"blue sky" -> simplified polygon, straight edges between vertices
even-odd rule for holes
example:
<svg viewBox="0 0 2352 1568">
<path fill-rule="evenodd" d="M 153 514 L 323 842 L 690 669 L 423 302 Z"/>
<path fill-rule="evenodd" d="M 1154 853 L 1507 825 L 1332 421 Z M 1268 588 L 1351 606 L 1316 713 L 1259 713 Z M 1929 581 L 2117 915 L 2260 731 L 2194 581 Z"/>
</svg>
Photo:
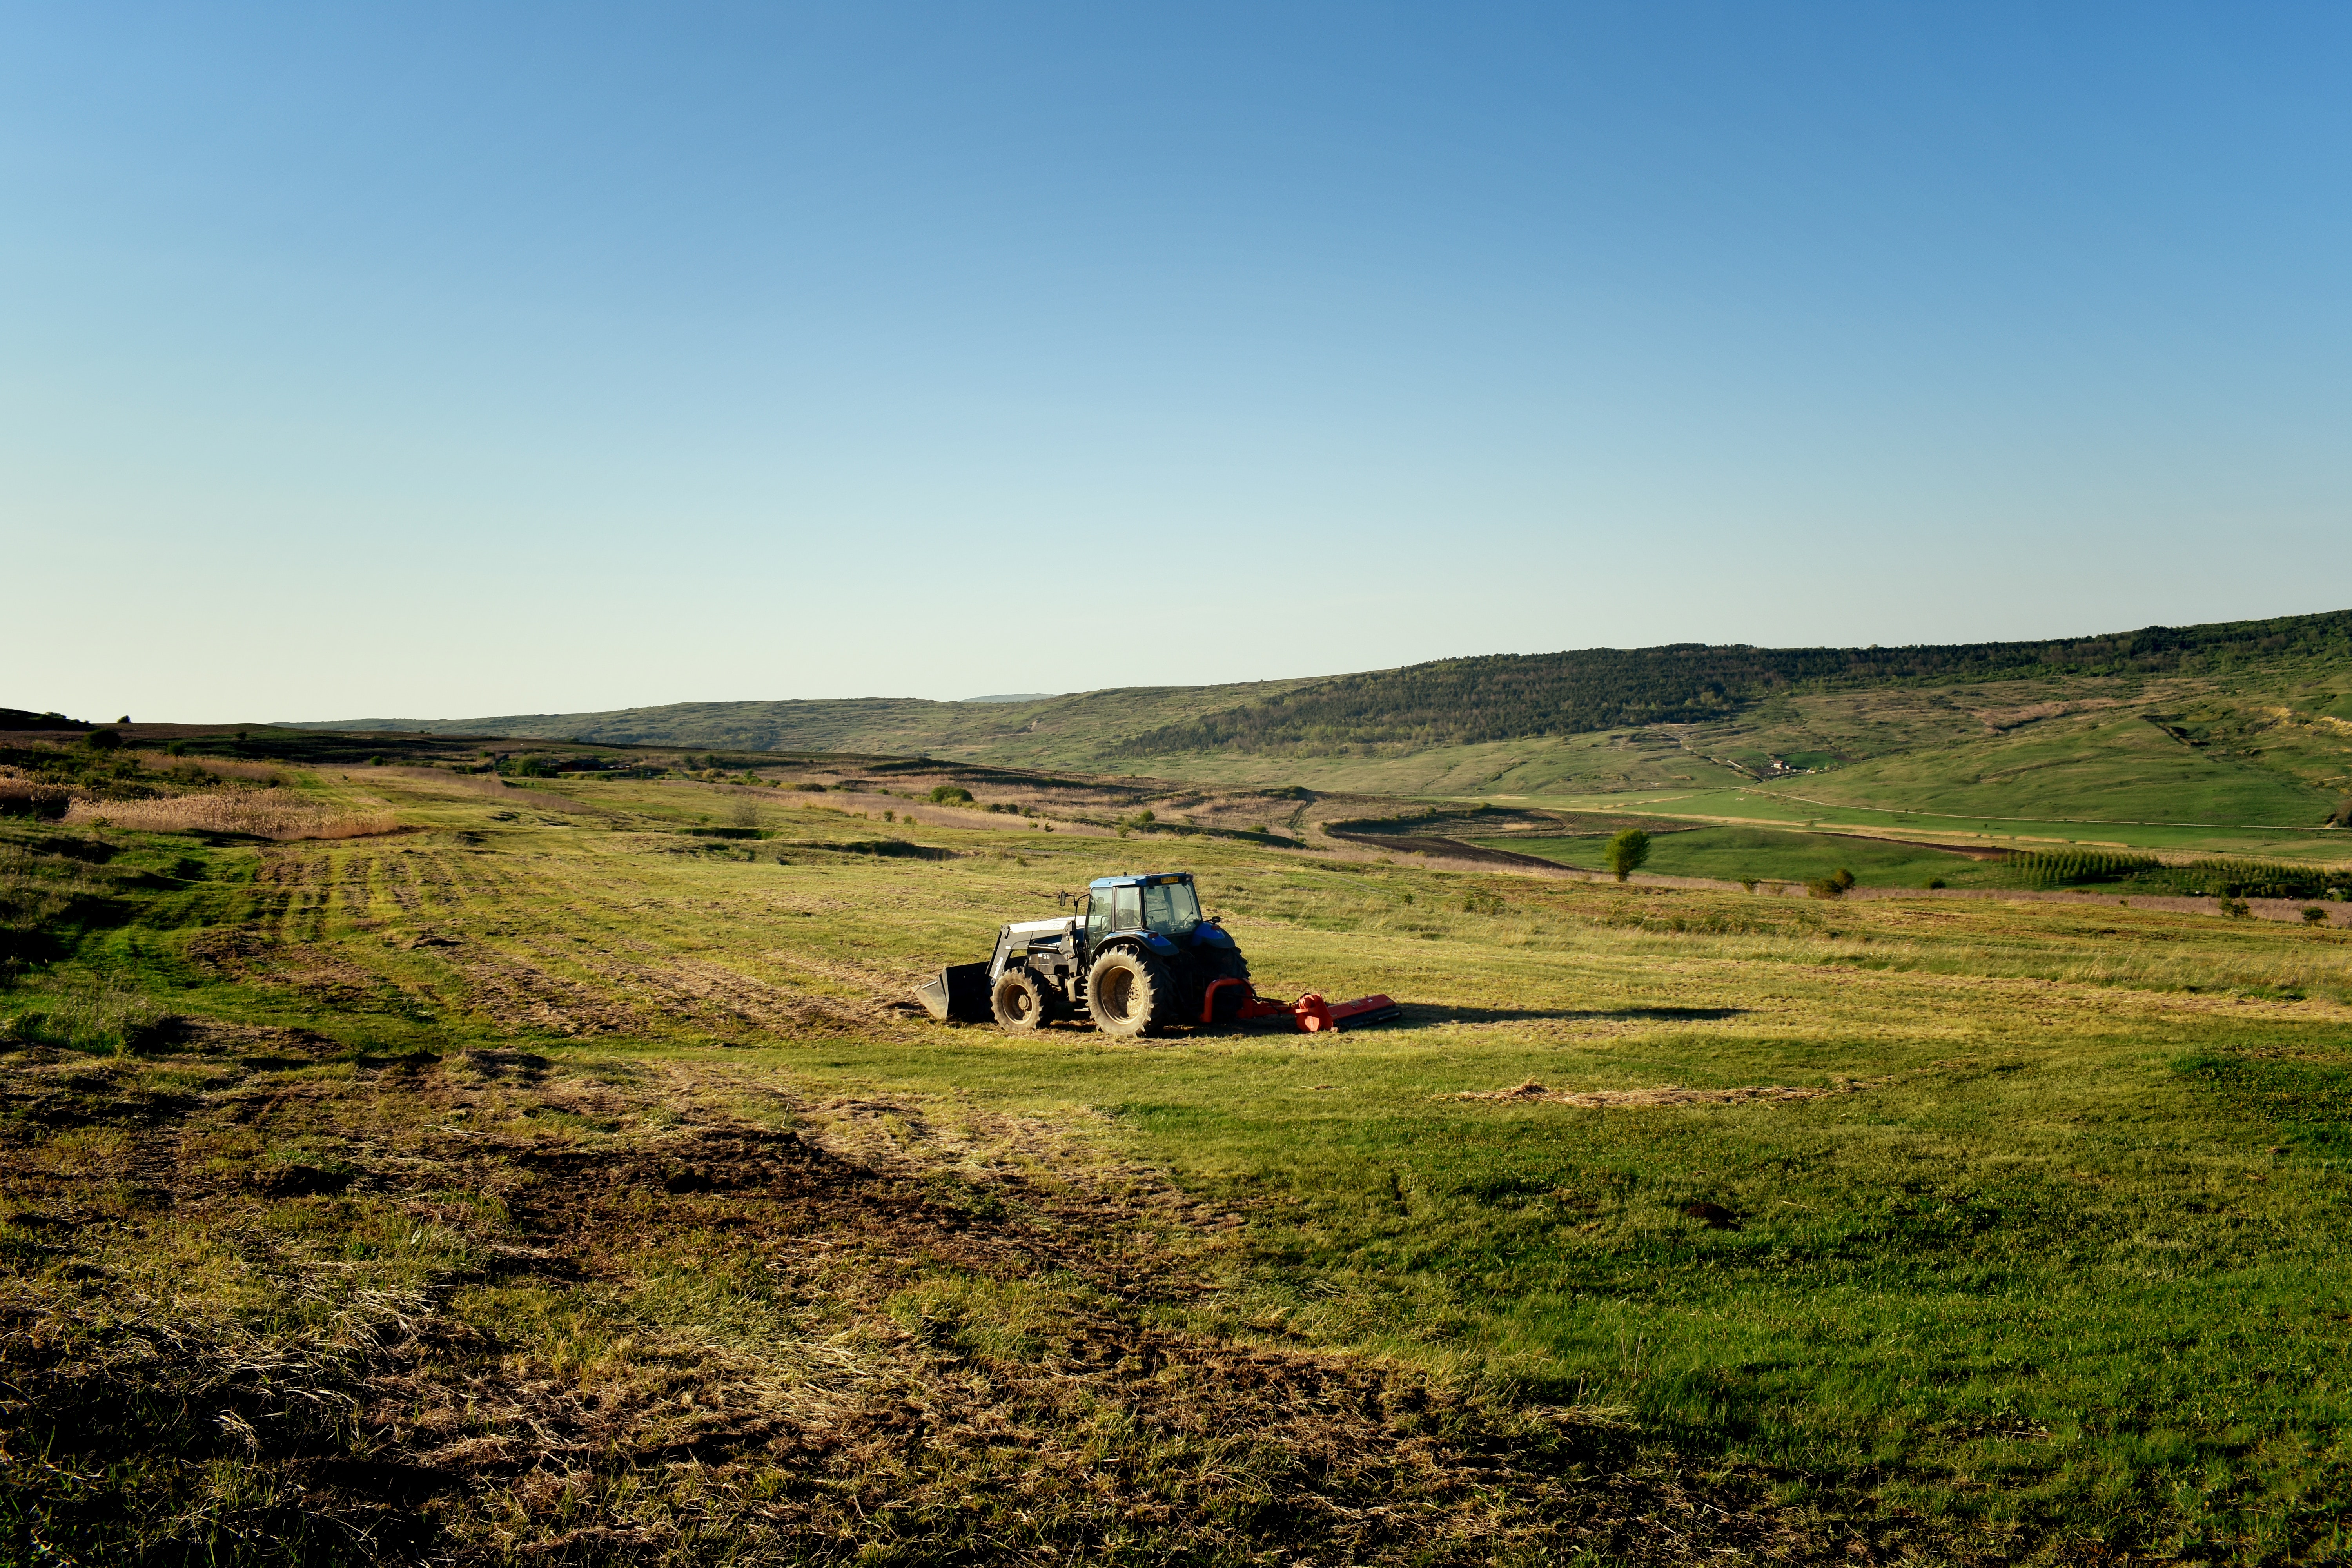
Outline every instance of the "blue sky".
<svg viewBox="0 0 2352 1568">
<path fill-rule="evenodd" d="M 461 715 L 731 698 L 974 694 L 1328 673 L 1456 654 L 1667 642 L 1893 643 L 2056 635 L 2352 606 L 2351 10 L 2316 5 L 564 5 L 0 6 L 0 560 L 7 563 L 0 705 L 186 720 Z"/>
</svg>

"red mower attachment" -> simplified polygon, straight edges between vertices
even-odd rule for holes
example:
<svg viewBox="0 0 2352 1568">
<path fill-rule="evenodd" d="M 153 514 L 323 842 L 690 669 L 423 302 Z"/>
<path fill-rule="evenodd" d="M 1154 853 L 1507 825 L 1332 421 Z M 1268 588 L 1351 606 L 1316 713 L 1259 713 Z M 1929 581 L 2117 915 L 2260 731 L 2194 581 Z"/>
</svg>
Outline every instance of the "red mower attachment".
<svg viewBox="0 0 2352 1568">
<path fill-rule="evenodd" d="M 1223 977 L 1211 983 L 1204 994 L 1202 1024 L 1246 1021 L 1287 1015 L 1300 1032 L 1336 1032 L 1349 1026 L 1394 1020 L 1402 1016 L 1401 1008 L 1383 994 L 1334 1005 L 1317 993 L 1307 993 L 1293 1005 L 1259 997 L 1248 981 Z"/>
</svg>

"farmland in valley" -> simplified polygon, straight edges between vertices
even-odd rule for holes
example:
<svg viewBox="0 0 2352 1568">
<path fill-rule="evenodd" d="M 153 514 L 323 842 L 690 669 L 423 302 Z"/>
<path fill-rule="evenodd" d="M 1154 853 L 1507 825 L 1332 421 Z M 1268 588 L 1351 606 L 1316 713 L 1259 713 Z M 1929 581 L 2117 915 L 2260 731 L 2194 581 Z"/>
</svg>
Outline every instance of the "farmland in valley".
<svg viewBox="0 0 2352 1568">
<path fill-rule="evenodd" d="M 2352 824 L 2352 612 L 2039 643 L 1884 649 L 1655 648 L 1447 660 L 1395 670 L 1227 687 L 1130 689 L 1009 702 L 845 701 L 686 704 L 615 712 L 352 722 L 337 726 L 723 749 L 869 751 L 994 765 L 1142 775 L 1239 787 L 1306 786 L 1318 791 L 1659 814 L 1756 826 L 1906 826 L 2296 855 L 2326 823 Z"/>
<path fill-rule="evenodd" d="M 1829 901 L 1720 885 L 1740 829 L 1688 828 L 1698 886 L 1604 882 L 1324 833 L 1345 818 L 1412 824 L 1412 803 L 854 757 L 548 748 L 547 777 L 488 775 L 470 743 L 261 732 L 189 744 L 267 776 L 185 785 L 275 791 L 312 813 L 282 838 L 85 805 L 0 823 L 5 1078 L 3 1537 L 17 1560 L 328 1561 L 362 1552 L 462 1561 L 933 1561 L 975 1554 L 1145 1561 L 2321 1560 L 2344 1552 L 2352 1282 L 2340 1241 L 2352 1181 L 2352 931 L 2123 903 L 1901 894 Z M 906 1002 L 911 982 L 1102 873 L 1190 868 L 1271 994 L 1394 994 L 1401 1023 L 1334 1037 L 1235 1027 L 1138 1042 L 931 1025 Z M 1454 842 L 1588 844 L 1613 819 L 1503 807 Z M 128 798 L 177 759 L 87 766 L 77 788 Z M 1936 857 L 1988 879 L 2000 861 Z"/>
</svg>

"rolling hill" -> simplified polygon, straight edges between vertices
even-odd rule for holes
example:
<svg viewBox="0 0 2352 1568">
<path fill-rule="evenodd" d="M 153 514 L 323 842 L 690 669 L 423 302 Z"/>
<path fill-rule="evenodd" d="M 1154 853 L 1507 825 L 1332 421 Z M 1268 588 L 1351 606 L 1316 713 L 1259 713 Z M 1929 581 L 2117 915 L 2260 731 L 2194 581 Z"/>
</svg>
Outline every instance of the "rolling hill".
<svg viewBox="0 0 2352 1568">
<path fill-rule="evenodd" d="M 1556 800 L 1650 795 L 1653 806 L 1708 812 L 1719 795 L 1816 809 L 1904 810 L 1948 816 L 2312 826 L 2352 816 L 2352 611 L 2039 642 L 1858 649 L 1676 647 L 1445 660 L 1381 671 L 1225 686 L 1119 689 L 1032 700 L 711 702 L 589 713 L 340 721 L 305 727 L 543 738 L 736 750 L 923 754 L 1005 765 L 1139 773 L 1232 784 L 1290 784 L 1383 794 Z"/>
</svg>

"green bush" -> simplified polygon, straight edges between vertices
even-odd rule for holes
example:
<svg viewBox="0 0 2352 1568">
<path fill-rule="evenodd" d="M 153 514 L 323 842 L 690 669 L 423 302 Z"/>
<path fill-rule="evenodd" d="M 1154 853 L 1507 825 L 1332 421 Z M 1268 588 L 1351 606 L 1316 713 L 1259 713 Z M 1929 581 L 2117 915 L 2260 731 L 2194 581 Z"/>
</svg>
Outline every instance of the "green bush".
<svg viewBox="0 0 2352 1568">
<path fill-rule="evenodd" d="M 1605 852 L 1605 863 L 1618 882 L 1622 883 L 1647 860 L 1651 847 L 1651 837 L 1640 828 L 1628 828 L 1618 833 L 1608 841 Z"/>
<path fill-rule="evenodd" d="M 92 731 L 85 737 L 84 742 L 90 750 L 110 751 L 119 750 L 122 744 L 122 738 L 118 731 L 110 729 L 100 729 Z"/>
<path fill-rule="evenodd" d="M 1827 877 L 1808 882 L 1806 886 L 1809 896 L 1819 899 L 1840 899 L 1856 884 L 1857 879 L 1850 869 L 1840 868 Z"/>
<path fill-rule="evenodd" d="M 969 790 L 957 785 L 944 784 L 936 786 L 929 792 L 929 798 L 933 804 L 949 805 L 968 805 L 972 803 L 974 798 Z"/>
</svg>

